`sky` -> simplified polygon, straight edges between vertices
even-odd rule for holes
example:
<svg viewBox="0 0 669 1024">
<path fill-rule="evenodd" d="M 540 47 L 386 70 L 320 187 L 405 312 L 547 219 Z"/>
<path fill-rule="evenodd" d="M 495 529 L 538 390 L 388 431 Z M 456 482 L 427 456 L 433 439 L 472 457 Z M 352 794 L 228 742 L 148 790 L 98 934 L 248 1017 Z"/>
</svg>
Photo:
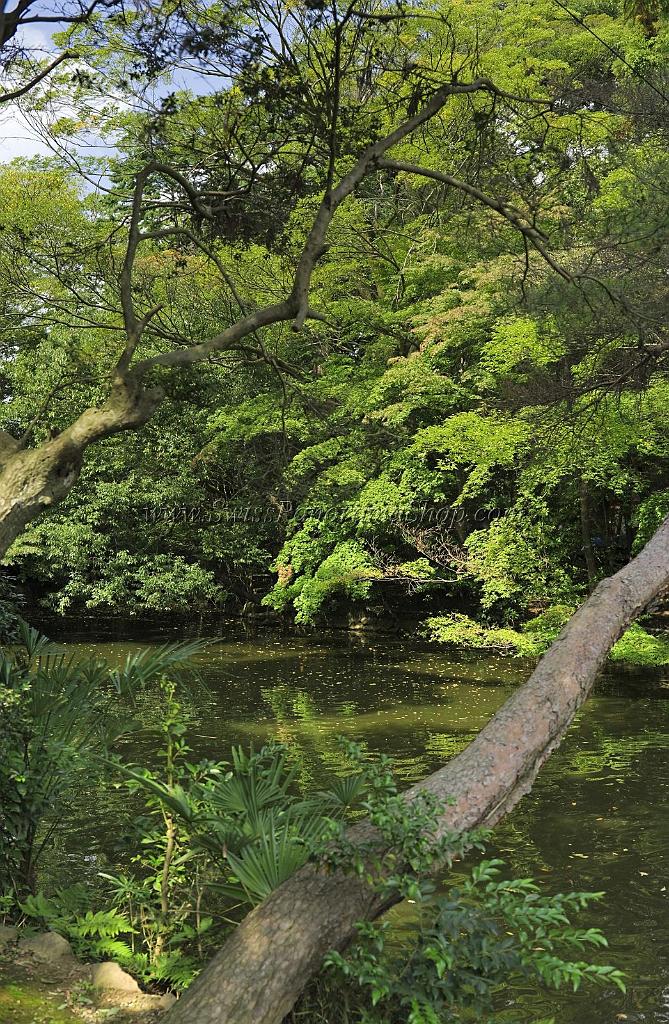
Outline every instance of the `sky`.
<svg viewBox="0 0 669 1024">
<path fill-rule="evenodd" d="M 31 127 L 16 110 L 9 110 L 0 114 L 0 162 L 8 162 L 18 157 L 28 157 L 47 154 L 51 152 L 41 139 L 34 133 Z"/>
<path fill-rule="evenodd" d="M 0 163 L 8 162 L 18 157 L 29 157 L 39 155 L 49 155 L 53 152 L 22 113 L 17 103 L 8 103 L 0 106 Z M 22 30 L 20 40 L 26 48 L 45 57 L 52 56 L 60 51 L 51 41 L 51 33 L 59 30 L 57 25 L 44 27 L 29 25 Z M 221 79 L 204 77 L 196 72 L 183 69 L 174 75 L 169 88 L 183 88 L 199 93 L 214 91 L 220 87 Z M 98 155 L 112 151 L 104 146 L 99 146 Z M 156 88 L 158 96 L 167 87 L 158 84 Z M 64 109 L 63 114 L 69 113 Z"/>
<path fill-rule="evenodd" d="M 20 156 L 25 157 L 50 153 L 49 149 L 39 138 L 30 125 L 22 116 L 15 103 L 8 103 L 0 106 L 0 161 L 5 162 Z M 55 50 L 51 41 L 51 31 L 37 26 L 27 26 L 22 31 L 21 40 L 26 47 L 46 55 Z"/>
</svg>

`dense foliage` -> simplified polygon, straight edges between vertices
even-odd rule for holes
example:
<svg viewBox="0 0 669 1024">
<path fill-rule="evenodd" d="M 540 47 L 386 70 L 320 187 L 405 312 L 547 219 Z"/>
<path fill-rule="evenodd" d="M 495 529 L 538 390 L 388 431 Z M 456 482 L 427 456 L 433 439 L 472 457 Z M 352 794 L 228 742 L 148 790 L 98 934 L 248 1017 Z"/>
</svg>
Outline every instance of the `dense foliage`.
<svg viewBox="0 0 669 1024">
<path fill-rule="evenodd" d="M 198 645 L 171 645 L 132 656 L 121 669 L 68 656 L 18 621 L 17 609 L 188 617 L 249 608 L 305 626 L 357 617 L 420 621 L 418 635 L 446 645 L 535 656 L 547 649 L 582 598 L 642 547 L 669 511 L 666 301 L 669 243 L 666 209 L 669 10 L 664 0 L 482 0 L 406 5 L 400 0 L 209 2 L 68 5 L 50 18 L 26 0 L 0 19 L 1 98 L 47 139 L 51 154 L 0 166 L 0 551 L 0 630 L 9 645 L 0 659 L 0 906 L 9 919 L 59 930 L 83 956 L 114 958 L 155 988 L 186 989 L 220 938 L 308 861 L 360 876 L 389 905 L 408 899 L 417 907 L 411 942 L 399 946 L 386 923 L 360 925 L 360 943 L 327 958 L 343 1001 L 341 1024 L 494 1020 L 500 988 L 526 978 L 553 987 L 590 980 L 625 987 L 620 971 L 582 958 L 606 942 L 598 930 L 571 923 L 599 894 L 545 895 L 531 879 L 501 880 L 499 860 L 483 861 L 438 892 L 430 881 L 483 837 L 440 834 L 441 805 L 424 792 L 405 802 L 384 759 L 371 763 L 355 745 L 343 752 L 327 790 L 303 792 L 285 748 L 234 749 L 230 761 L 191 760 L 187 711 L 174 675 Z M 120 791 L 137 810 L 131 850 L 90 886 L 41 889 L 40 864 L 84 778 L 104 795 Z M 132 729 L 133 694 L 151 690 L 160 749 L 140 765 L 125 763 L 120 737 Z M 614 659 L 667 664 L 669 645 L 643 627 L 628 629 L 611 653 Z M 54 27 L 53 53 L 42 59 L 21 33 L 41 18 Z M 365 812 L 370 843 L 351 843 L 348 822 Z M 524 763 L 516 787 L 533 774 Z"/>
<path fill-rule="evenodd" d="M 382 758 L 367 769 L 368 793 L 364 806 L 379 833 L 366 849 L 349 843 L 341 824 L 337 825 L 338 839 L 325 850 L 328 863 L 356 872 L 384 895 L 397 895 L 413 904 L 417 915 L 412 931 L 398 942 L 390 921 L 359 924 L 360 942 L 346 953 L 332 952 L 326 961 L 354 991 L 353 1007 L 344 1000 L 336 1020 L 386 1023 L 405 1020 L 410 1024 L 480 1020 L 493 1024 L 500 991 L 511 989 L 521 978 L 533 978 L 554 989 L 568 983 L 576 991 L 584 980 L 616 985 L 625 992 L 624 976 L 614 967 L 563 958 L 584 953 L 590 947 L 607 946 L 606 938 L 596 929 L 573 928 L 571 917 L 602 897 L 601 893 L 570 893 L 547 897 L 531 879 L 501 879 L 502 860 L 484 860 L 440 892 L 430 877 L 441 864 L 451 866 L 473 847 L 483 848 L 484 832 L 455 836 L 441 833 L 438 826 L 439 804 L 425 791 L 407 806 L 398 793 L 388 762 Z M 362 763 L 361 751 L 350 751 Z"/>
<path fill-rule="evenodd" d="M 205 225 L 168 183 L 146 218 L 155 231 L 137 258 L 135 293 L 153 312 L 142 345 L 147 353 L 198 341 L 242 311 L 281 297 L 324 186 L 402 109 L 411 112 L 443 74 L 487 76 L 514 98 L 457 97 L 417 139 L 403 143 L 392 156 L 435 170 L 450 168 L 470 190 L 380 167 L 338 211 L 311 284 L 316 315 L 298 335 L 282 324 L 263 329 L 250 344 L 160 380 L 168 397 L 141 434 L 108 438 L 90 452 L 77 490 L 18 539 L 6 561 L 35 598 L 56 610 L 96 609 L 131 614 L 238 608 L 260 602 L 305 624 L 355 609 L 376 615 L 461 609 L 492 626 L 516 625 L 550 604 L 570 605 L 644 543 L 669 507 L 666 424 L 669 401 L 661 313 L 666 291 L 667 232 L 662 183 L 667 175 L 665 57 L 669 35 L 662 10 L 587 1 L 567 11 L 551 3 L 477 3 L 338 23 L 318 5 L 291 13 L 294 50 L 257 25 L 256 51 L 232 20 L 215 28 L 213 8 L 198 15 L 213 88 L 166 91 L 160 109 L 101 103 L 102 75 L 126 91 L 147 69 L 130 76 L 113 38 L 89 52 L 91 79 L 75 87 L 70 101 L 81 117 L 51 119 L 62 157 L 13 162 L 0 173 L 0 269 L 5 427 L 33 442 L 55 435 L 99 394 L 114 359 L 130 175 L 149 154 L 190 174 L 216 215 Z M 99 173 L 100 164 L 74 148 L 95 137 L 112 138 L 118 147 L 107 162 L 111 191 L 93 191 L 80 177 Z M 550 247 L 550 265 L 513 223 L 477 199 L 477 190 L 523 215 Z M 342 58 L 336 128 L 327 123 L 333 45 Z M 80 48 L 92 47 L 98 30 L 78 25 L 69 30 Z M 193 34 L 180 44 L 189 68 L 201 68 Z M 239 58 L 234 85 L 225 71 Z"/>
<path fill-rule="evenodd" d="M 178 666 L 202 646 L 197 642 L 164 645 L 154 651 L 144 651 L 128 657 L 122 667 L 114 670 L 98 658 L 81 659 L 60 649 L 31 627 L 20 624 L 18 642 L 0 654 L 0 846 L 0 889 L 3 902 L 15 903 L 35 888 L 40 857 L 63 826 L 67 809 L 83 780 L 95 778 L 95 761 L 119 735 L 133 727 L 127 699 L 167 671 L 178 673 Z M 118 699 L 110 703 L 111 694 Z"/>
<path fill-rule="evenodd" d="M 360 875 L 389 902 L 406 899 L 417 906 L 419 921 L 408 948 L 390 940 L 390 922 L 360 924 L 360 941 L 345 956 L 333 951 L 326 961 L 348 993 L 342 1002 L 342 1021 L 455 1021 L 492 1013 L 498 991 L 528 977 L 555 989 L 567 983 L 575 989 L 585 980 L 626 987 L 620 970 L 580 959 L 587 949 L 607 946 L 598 928 L 574 928 L 571 917 L 602 896 L 601 892 L 546 896 L 531 879 L 499 880 L 501 861 L 483 861 L 439 896 L 431 878 L 484 843 L 485 831 L 456 835 L 438 832 L 439 804 L 426 790 L 408 804 L 400 795 L 389 758 L 368 756 L 358 744 L 341 742 L 335 770 L 324 789 L 302 792 L 288 749 L 276 744 L 251 753 L 233 748 L 231 761 L 191 761 L 187 741 L 188 713 L 168 673 L 178 672 L 200 645 L 177 645 L 136 653 L 118 670 L 101 661 L 76 661 L 61 654 L 34 630 L 24 628 L 14 660 L 3 660 L 3 722 L 2 811 L 0 815 L 0 912 L 7 918 L 67 936 L 79 957 L 96 960 L 114 959 L 149 986 L 180 990 L 188 985 L 224 935 L 247 912 L 308 861 Z M 78 882 L 45 890 L 38 860 L 62 824 L 68 796 L 96 769 L 97 800 L 121 784 L 137 804 L 133 845 L 114 873 L 100 872 L 103 890 Z M 126 764 L 114 749 L 125 732 L 141 729 L 158 737 L 152 768 Z M 156 725 L 129 721 L 128 713 L 140 688 L 151 692 Z M 346 825 L 364 812 L 374 828 L 367 843 L 351 842 Z M 326 976 L 304 1000 L 321 1000 L 333 982 Z"/>
</svg>

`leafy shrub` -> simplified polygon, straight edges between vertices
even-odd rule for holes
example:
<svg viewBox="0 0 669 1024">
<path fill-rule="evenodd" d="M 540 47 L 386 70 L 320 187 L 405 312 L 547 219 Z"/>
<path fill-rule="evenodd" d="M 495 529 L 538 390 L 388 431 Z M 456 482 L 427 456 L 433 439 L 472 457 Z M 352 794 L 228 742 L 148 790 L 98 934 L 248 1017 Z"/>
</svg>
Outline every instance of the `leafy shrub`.
<svg viewBox="0 0 669 1024">
<path fill-rule="evenodd" d="M 296 612 L 296 623 L 312 623 L 323 607 L 335 596 L 344 596 L 351 601 L 362 600 L 369 596 L 374 580 L 382 575 L 360 543 L 352 540 L 336 544 L 332 552 L 325 557 L 311 575 L 308 566 L 295 557 L 298 547 L 298 536 L 284 546 L 280 559 L 293 558 L 291 563 L 280 562 L 282 566 L 290 564 L 292 572 L 286 575 L 286 583 L 281 579 L 262 602 L 281 612 L 292 602 Z M 293 573 L 301 570 L 302 574 L 293 579 Z"/>
<path fill-rule="evenodd" d="M 431 876 L 473 847 L 482 849 L 484 831 L 457 836 L 439 832 L 440 801 L 429 792 L 419 793 L 411 803 L 405 803 L 392 776 L 389 758 L 368 759 L 358 745 L 342 742 L 348 771 L 320 792 L 305 796 L 296 791 L 284 748 L 270 745 L 257 752 L 233 751 L 232 762 L 189 762 L 185 719 L 173 685 L 163 676 L 158 682 L 164 705 L 160 734 L 162 766 L 154 771 L 113 762 L 130 791 L 145 795 L 146 813 L 138 818 L 137 848 L 130 869 L 121 875 L 103 875 L 111 885 L 109 904 L 95 908 L 84 886 L 27 895 L 18 906 L 26 919 L 68 937 L 79 956 L 115 960 L 149 985 L 185 989 L 224 931 L 234 925 L 236 907 L 256 905 L 308 860 L 358 874 L 390 903 L 408 898 L 419 908 L 419 922 L 409 947 L 398 945 L 386 921 L 359 925 L 360 941 L 345 955 L 333 951 L 327 959 L 330 975 L 345 992 L 356 991 L 350 1022 L 456 1021 L 461 1010 L 487 1011 L 502 980 L 533 977 L 554 986 L 591 980 L 624 986 L 620 971 L 563 955 L 606 945 L 599 930 L 573 928 L 570 917 L 602 894 L 542 895 L 531 879 L 501 881 L 498 861 L 482 862 L 465 880 L 438 897 Z M 345 827 L 353 808 L 367 814 L 376 831 L 368 842 L 352 844 Z M 143 660 L 141 652 L 131 660 L 139 672 Z"/>
<path fill-rule="evenodd" d="M 437 616 L 429 618 L 424 622 L 421 632 L 430 640 L 451 646 L 474 650 L 495 651 L 516 656 L 533 656 L 544 650 L 541 639 L 517 631 L 510 628 L 486 627 L 476 622 L 466 615 L 458 613 L 452 613 L 446 616 Z"/>
<path fill-rule="evenodd" d="M 121 669 L 112 669 L 99 659 L 79 659 L 63 652 L 26 624 L 20 624 L 20 643 L 10 652 L 0 652 L 0 892 L 20 901 L 36 889 L 38 860 L 45 846 L 39 835 L 48 818 L 51 835 L 62 825 L 64 802 L 91 769 L 93 755 L 102 753 L 110 742 L 127 724 L 128 694 L 168 670 L 177 671 L 178 665 L 202 647 L 201 643 L 172 644 L 129 656 Z"/>
<path fill-rule="evenodd" d="M 341 824 L 321 857 L 332 866 L 357 873 L 388 903 L 406 899 L 415 904 L 418 918 L 410 940 L 396 941 L 388 921 L 358 924 L 359 940 L 346 952 L 331 951 L 326 962 L 346 988 L 347 998 L 337 1003 L 347 1008 L 338 1020 L 368 1024 L 446 1024 L 467 1019 L 482 1021 L 493 1009 L 496 992 L 529 978 L 555 989 L 567 984 L 576 990 L 585 981 L 614 985 L 625 991 L 624 976 L 613 966 L 590 963 L 582 958 L 585 951 L 607 946 L 606 939 L 597 928 L 576 928 L 571 917 L 602 898 L 603 893 L 574 893 L 545 896 L 530 878 L 503 880 L 500 860 L 481 861 L 459 882 L 438 894 L 431 878 L 439 867 L 462 857 L 467 848 L 482 847 L 484 831 L 456 836 L 443 833 L 439 828 L 440 802 L 427 791 L 408 803 L 400 797 L 386 758 L 364 768 L 368 780 L 367 795 L 363 805 L 378 833 L 363 849 L 350 843 Z M 349 755 L 363 762 L 362 752 L 349 746 Z"/>
<path fill-rule="evenodd" d="M 132 928 L 128 919 L 114 908 L 95 912 L 90 909 L 89 899 L 85 886 L 77 884 L 66 889 L 59 888 L 51 898 L 42 893 L 30 894 L 20 905 L 20 909 L 28 920 L 43 929 L 55 931 L 69 940 L 78 956 L 95 960 L 112 959 L 126 963 L 132 961 L 132 947 L 118 936 L 130 934 Z"/>
<path fill-rule="evenodd" d="M 559 604 L 548 608 L 532 619 L 528 620 L 522 627 L 524 633 L 547 639 L 551 642 L 557 635 L 560 630 L 569 620 L 576 609 L 571 605 Z"/>
<path fill-rule="evenodd" d="M 661 666 L 669 664 L 669 640 L 651 635 L 638 624 L 633 624 L 625 633 L 612 649 L 610 656 L 612 660 L 640 665 Z"/>
<path fill-rule="evenodd" d="M 158 682 L 162 708 L 159 730 L 161 765 L 156 771 L 112 761 L 123 777 L 126 788 L 145 797 L 145 813 L 137 818 L 136 851 L 129 869 L 120 874 L 101 874 L 110 884 L 111 910 L 127 921 L 127 937 L 133 953 L 124 963 L 138 976 L 151 983 L 169 982 L 172 988 L 186 988 L 220 936 L 240 917 L 240 910 L 257 905 L 309 859 L 313 845 L 329 832 L 332 821 L 341 818 L 361 795 L 365 779 L 357 771 L 341 779 L 334 778 L 326 790 L 306 798 L 294 789 L 295 772 L 287 764 L 287 750 L 273 743 L 256 752 L 233 748 L 231 762 L 190 761 L 185 735 L 187 724 L 174 685 L 167 678 Z"/>
<path fill-rule="evenodd" d="M 575 610 L 569 605 L 555 605 L 522 625 L 520 630 L 483 626 L 465 615 L 457 613 L 425 619 L 420 633 L 433 642 L 471 650 L 494 651 L 507 655 L 538 657 L 548 649 Z M 611 660 L 634 664 L 659 666 L 669 664 L 669 641 L 650 634 L 638 624 L 633 624 L 612 649 L 609 656 Z"/>
</svg>

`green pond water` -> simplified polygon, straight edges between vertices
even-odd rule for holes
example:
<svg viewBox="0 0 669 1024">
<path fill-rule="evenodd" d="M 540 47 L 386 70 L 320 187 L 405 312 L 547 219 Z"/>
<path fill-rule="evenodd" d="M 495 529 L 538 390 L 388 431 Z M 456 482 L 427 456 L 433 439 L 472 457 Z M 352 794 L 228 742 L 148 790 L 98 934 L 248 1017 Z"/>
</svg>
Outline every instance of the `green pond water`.
<svg viewBox="0 0 669 1024">
<path fill-rule="evenodd" d="M 520 1005 L 530 1021 L 553 1015 L 558 1024 L 608 1024 L 619 1020 L 669 1023 L 669 677 L 656 671 L 609 668 L 560 748 L 541 773 L 533 791 L 495 831 L 489 854 L 503 857 L 514 874 L 535 875 L 549 891 L 606 890 L 605 902 L 589 912 L 586 923 L 603 928 L 611 943 L 604 959 L 629 973 L 628 994 L 588 987 L 577 994 L 546 993 L 533 989 L 506 993 L 506 1005 Z M 313 639 L 267 635 L 250 639 L 226 636 L 197 660 L 206 687 L 188 700 L 192 722 L 188 738 L 197 755 L 226 758 L 233 743 L 258 745 L 273 736 L 290 746 L 305 786 L 319 780 L 339 759 L 336 737 L 341 734 L 365 741 L 370 749 L 392 755 L 400 778 L 407 783 L 418 780 L 463 748 L 532 668 L 529 663 L 513 659 L 444 655 L 391 640 L 320 642 Z M 81 793 L 65 831 L 50 854 L 45 870 L 59 880 L 96 879 L 97 873 L 124 859 L 124 804 L 112 796 L 102 802 L 93 790 Z M 68 646 L 116 660 L 157 637 L 146 635 L 141 642 L 70 640 Z M 139 735 L 123 753 L 137 761 L 150 757 L 152 741 Z M 149 698 L 139 712 L 148 720 L 157 713 Z"/>
</svg>

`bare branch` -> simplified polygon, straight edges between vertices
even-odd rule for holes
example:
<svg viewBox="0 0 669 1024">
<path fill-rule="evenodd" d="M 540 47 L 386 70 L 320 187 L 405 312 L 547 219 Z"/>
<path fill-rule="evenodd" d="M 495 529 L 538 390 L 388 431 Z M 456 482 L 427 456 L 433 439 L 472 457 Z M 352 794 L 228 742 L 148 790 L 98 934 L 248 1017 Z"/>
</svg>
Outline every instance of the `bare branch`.
<svg viewBox="0 0 669 1024">
<path fill-rule="evenodd" d="M 231 326 L 205 342 L 192 346 L 167 352 L 139 361 L 133 368 L 134 375 L 139 378 L 154 366 L 176 367 L 196 364 L 219 352 L 230 350 L 240 341 L 261 328 L 290 319 L 295 307 L 287 300 L 253 311 Z"/>
<path fill-rule="evenodd" d="M 201 198 L 201 193 L 196 190 L 185 176 L 175 168 L 168 164 L 157 162 L 152 162 L 144 169 L 148 173 L 159 173 L 171 178 L 179 185 L 188 196 L 195 211 L 205 219 L 210 221 L 215 219 L 212 211 L 210 207 L 202 203 Z"/>
</svg>

